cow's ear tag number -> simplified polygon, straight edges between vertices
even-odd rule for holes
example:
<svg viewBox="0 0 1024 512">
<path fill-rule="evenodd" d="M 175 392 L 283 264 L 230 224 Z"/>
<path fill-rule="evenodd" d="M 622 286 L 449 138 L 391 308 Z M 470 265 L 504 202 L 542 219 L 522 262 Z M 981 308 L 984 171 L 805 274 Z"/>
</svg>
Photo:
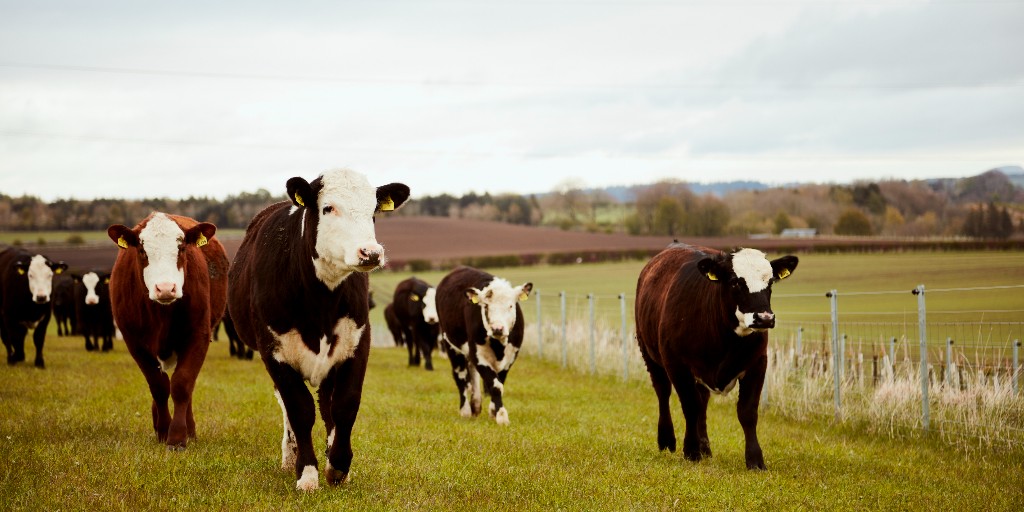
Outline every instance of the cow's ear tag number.
<svg viewBox="0 0 1024 512">
<path fill-rule="evenodd" d="M 787 269 L 782 269 L 779 273 L 779 280 L 784 279 L 788 277 L 792 273 Z"/>
<path fill-rule="evenodd" d="M 204 234 L 200 233 L 195 243 L 196 247 L 202 247 L 208 244 L 208 240 L 206 236 Z"/>
<path fill-rule="evenodd" d="M 128 245 L 124 237 L 122 236 L 120 237 L 119 237 L 117 241 L 117 245 L 122 248 L 127 249 Z"/>
<path fill-rule="evenodd" d="M 395 211 L 395 206 L 394 202 L 390 196 L 386 196 L 385 199 L 380 202 L 380 211 Z"/>
<path fill-rule="evenodd" d="M 301 196 L 297 193 L 295 193 L 294 198 L 296 203 L 301 206 L 305 207 L 304 201 L 303 201 Z"/>
</svg>

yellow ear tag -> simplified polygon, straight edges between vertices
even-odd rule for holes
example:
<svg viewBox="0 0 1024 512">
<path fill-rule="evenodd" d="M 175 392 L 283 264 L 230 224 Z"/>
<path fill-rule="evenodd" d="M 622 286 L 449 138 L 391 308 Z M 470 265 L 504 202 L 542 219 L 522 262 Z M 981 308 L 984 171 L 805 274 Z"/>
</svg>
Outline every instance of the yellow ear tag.
<svg viewBox="0 0 1024 512">
<path fill-rule="evenodd" d="M 122 248 L 127 249 L 128 245 L 126 241 L 122 235 L 117 241 L 117 245 Z"/>
<path fill-rule="evenodd" d="M 524 292 L 519 295 L 519 301 L 526 301 L 528 298 L 528 294 Z"/>
<path fill-rule="evenodd" d="M 395 205 L 393 201 L 390 196 L 386 196 L 386 198 L 382 201 L 381 201 L 379 206 L 381 211 L 395 211 Z"/>
<path fill-rule="evenodd" d="M 712 281 L 717 281 L 718 279 L 717 275 L 711 272 L 707 272 L 709 273 L 706 273 L 707 278 Z"/>
<path fill-rule="evenodd" d="M 305 206 L 304 202 L 301 197 L 298 193 L 295 193 L 294 197 L 297 204 L 304 207 Z"/>
<path fill-rule="evenodd" d="M 26 273 L 26 271 L 24 269 L 20 268 L 17 269 L 19 275 L 25 275 Z"/>
<path fill-rule="evenodd" d="M 479 299 L 477 296 L 473 296 L 471 299 L 471 301 L 473 304 L 477 304 L 479 303 Z"/>
<path fill-rule="evenodd" d="M 58 275 L 62 273 L 63 271 L 63 269 L 59 267 L 53 272 Z"/>
<path fill-rule="evenodd" d="M 198 247 L 202 247 L 208 244 L 208 240 L 205 236 L 204 234 L 200 233 L 195 245 Z"/>
<path fill-rule="evenodd" d="M 784 279 L 788 277 L 792 273 L 787 269 L 782 269 L 779 274 L 779 280 Z"/>
<path fill-rule="evenodd" d="M 410 297 L 412 301 L 416 302 L 420 300 L 420 298 L 418 295 L 412 294 Z"/>
</svg>

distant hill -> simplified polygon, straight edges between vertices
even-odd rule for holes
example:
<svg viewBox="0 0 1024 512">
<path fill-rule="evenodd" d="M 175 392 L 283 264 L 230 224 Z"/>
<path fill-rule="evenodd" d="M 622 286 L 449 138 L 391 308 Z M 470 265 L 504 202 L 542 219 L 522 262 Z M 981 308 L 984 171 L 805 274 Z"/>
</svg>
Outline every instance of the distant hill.
<svg viewBox="0 0 1024 512">
<path fill-rule="evenodd" d="M 765 190 L 771 188 L 768 184 L 755 181 L 732 181 L 728 182 L 697 183 L 687 182 L 690 190 L 699 195 L 711 194 L 721 198 L 730 192 L 749 190 Z M 635 200 L 638 189 L 646 188 L 650 184 L 646 185 L 616 186 L 586 189 L 586 193 L 602 192 L 608 195 L 616 201 L 622 203 L 630 203 Z M 546 194 L 537 194 L 540 198 Z"/>
<path fill-rule="evenodd" d="M 1008 166 L 989 170 L 976 176 L 954 179 L 950 178 L 928 180 L 929 184 L 934 190 L 944 192 L 956 203 L 983 203 L 991 201 L 1000 202 L 1024 202 L 1024 170 L 1016 166 Z M 1006 171 L 1018 171 L 1012 175 L 1019 179 L 1016 183 Z"/>
</svg>

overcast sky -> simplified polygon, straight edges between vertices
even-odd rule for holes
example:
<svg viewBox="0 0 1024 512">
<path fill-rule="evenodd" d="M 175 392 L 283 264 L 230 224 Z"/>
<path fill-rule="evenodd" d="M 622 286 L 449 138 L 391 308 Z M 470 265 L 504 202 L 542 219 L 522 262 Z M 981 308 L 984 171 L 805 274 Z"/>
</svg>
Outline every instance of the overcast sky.
<svg viewBox="0 0 1024 512">
<path fill-rule="evenodd" d="M 759 180 L 770 184 L 970 176 L 994 167 L 1024 164 L 1024 0 L 489 0 L 241 1 L 179 0 L 175 2 L 0 0 L 0 193 L 54 198 L 223 196 L 264 188 L 279 194 L 290 176 L 315 177 L 328 168 L 349 167 L 365 173 L 376 184 L 402 180 L 418 195 L 468 192 L 546 192 L 570 180 L 589 186 L 647 183 L 664 177 L 696 182 Z"/>
</svg>

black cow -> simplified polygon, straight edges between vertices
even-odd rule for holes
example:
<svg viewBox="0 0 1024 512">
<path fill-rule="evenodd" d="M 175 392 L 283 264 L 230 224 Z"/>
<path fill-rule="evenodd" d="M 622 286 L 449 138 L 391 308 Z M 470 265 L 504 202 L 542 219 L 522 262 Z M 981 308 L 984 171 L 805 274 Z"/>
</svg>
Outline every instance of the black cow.
<svg viewBox="0 0 1024 512">
<path fill-rule="evenodd" d="M 74 292 L 78 330 L 84 337 L 86 351 L 101 350 L 105 352 L 113 349 L 114 324 L 109 291 L 110 273 L 103 271 L 91 271 L 81 275 L 73 275 L 75 286 Z M 102 348 L 100 343 L 102 338 Z"/>
<path fill-rule="evenodd" d="M 72 276 L 67 274 L 63 274 L 54 276 L 53 289 L 51 300 L 53 313 L 53 317 L 56 323 L 58 336 L 62 337 L 77 334 L 77 328 L 76 309 L 74 294 L 75 282 Z"/>
<path fill-rule="evenodd" d="M 6 349 L 8 364 L 15 364 L 25 360 L 24 341 L 29 329 L 34 329 L 33 336 L 36 352 L 34 365 L 44 369 L 43 347 L 52 307 L 50 303 L 53 283 L 53 276 L 67 269 L 65 262 L 54 262 L 42 255 L 34 254 L 19 248 L 9 247 L 0 250 L 0 337 Z"/>
<path fill-rule="evenodd" d="M 319 487 L 318 461 L 312 445 L 312 430 L 317 409 L 305 381 L 318 388 L 319 409 L 327 431 L 327 464 L 324 472 L 329 485 L 341 484 L 348 478 L 352 457 L 351 434 L 359 406 L 370 346 L 368 273 L 384 264 L 384 249 L 375 239 L 374 217 L 377 212 L 394 210 L 408 199 L 409 188 L 400 182 L 373 188 L 365 176 L 349 170 L 328 171 L 310 183 L 300 177 L 287 181 L 288 201 L 271 205 L 256 215 L 249 225 L 230 272 L 229 306 L 238 334 L 247 345 L 258 350 L 275 387 L 275 393 L 283 412 L 282 468 L 294 470 L 297 489 L 312 491 Z"/>
<path fill-rule="evenodd" d="M 679 396 L 686 424 L 682 450 L 687 459 L 695 461 L 712 456 L 706 426 L 706 412 L 710 393 L 726 394 L 739 382 L 737 413 L 746 441 L 745 457 L 747 469 L 766 469 L 756 432 L 758 408 L 766 370 L 767 330 L 775 326 L 775 317 L 770 305 L 772 283 L 790 276 L 799 261 L 795 256 L 786 256 L 770 261 L 759 250 L 743 249 L 729 253 L 707 248 L 675 243 L 654 256 L 639 274 L 635 308 L 636 336 L 659 402 L 658 447 L 675 452 L 676 440 L 669 405 L 672 386 Z"/>
<path fill-rule="evenodd" d="M 239 337 L 229 311 L 226 311 L 222 320 L 221 325 L 223 325 L 226 337 L 228 338 L 230 355 L 240 359 L 253 360 L 254 350 L 246 346 Z"/>
<path fill-rule="evenodd" d="M 460 413 L 463 417 L 478 416 L 481 409 L 481 389 L 476 377 L 482 378 L 484 390 L 490 395 L 489 413 L 499 425 L 510 424 L 508 413 L 503 403 L 503 385 L 522 345 L 524 329 L 523 315 L 518 302 L 527 298 L 533 286 L 530 282 L 514 287 L 508 281 L 474 268 L 462 266 L 455 269 L 445 276 L 437 286 L 436 303 L 440 324 L 460 399 Z"/>
<path fill-rule="evenodd" d="M 396 346 L 402 346 L 405 342 L 403 328 L 395 312 L 395 308 L 393 303 L 389 303 L 385 308 L 383 312 L 384 318 L 389 331 L 392 335 L 394 342 Z"/>
<path fill-rule="evenodd" d="M 391 319 L 388 325 L 398 344 L 398 336 L 407 347 L 409 355 L 409 366 L 419 366 L 422 354 L 425 370 L 433 370 L 432 359 L 432 351 L 436 348 L 439 331 L 435 297 L 436 289 L 418 278 L 412 277 L 397 283 L 391 306 Z"/>
</svg>

